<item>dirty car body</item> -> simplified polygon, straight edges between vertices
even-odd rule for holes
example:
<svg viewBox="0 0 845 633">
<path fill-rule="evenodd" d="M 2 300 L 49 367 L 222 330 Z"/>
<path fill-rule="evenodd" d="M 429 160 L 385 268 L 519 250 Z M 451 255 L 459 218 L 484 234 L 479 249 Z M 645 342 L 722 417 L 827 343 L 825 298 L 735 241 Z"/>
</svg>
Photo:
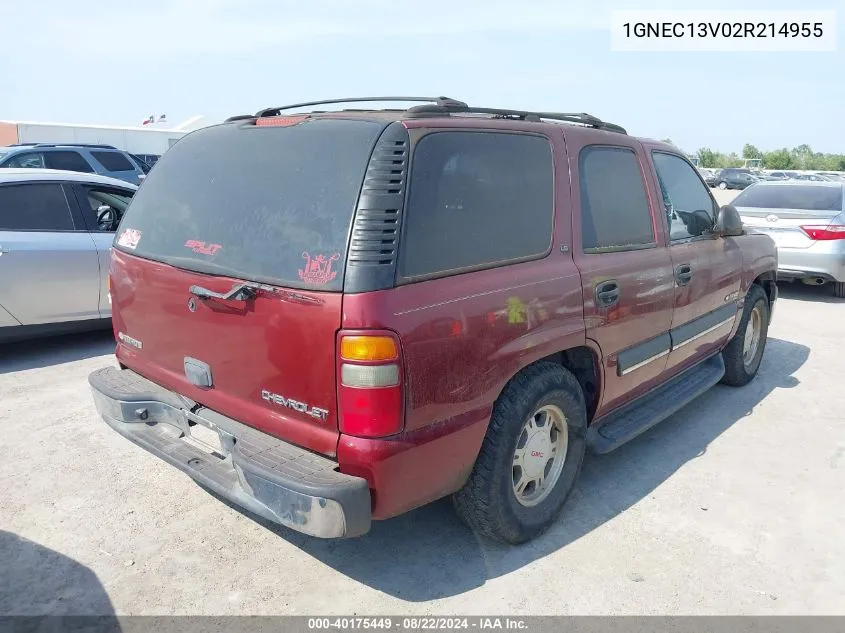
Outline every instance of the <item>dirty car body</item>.
<svg viewBox="0 0 845 633">
<path fill-rule="evenodd" d="M 748 297 L 765 296 L 767 319 L 776 297 L 774 245 L 768 236 L 719 232 L 719 208 L 693 166 L 671 146 L 628 136 L 621 128 L 586 115 L 554 115 L 471 108 L 453 100 L 436 99 L 408 110 L 349 110 L 290 114 L 274 108 L 189 134 L 163 156 L 132 203 L 115 237 L 110 273 L 118 367 L 99 370 L 89 377 L 98 411 L 113 429 L 231 501 L 276 523 L 319 537 L 357 537 L 371 525 L 450 494 L 471 525 L 480 465 L 502 445 L 515 456 L 495 457 L 511 513 L 524 528 L 482 530 L 510 542 L 527 540 L 549 526 L 573 484 L 586 443 L 595 453 L 613 450 L 666 416 L 642 414 L 670 396 L 669 412 L 726 376 L 722 353 L 737 337 Z M 506 413 L 527 392 L 536 393 L 537 414 L 526 413 L 529 435 L 502 429 L 523 422 L 523 414 Z M 631 203 L 638 219 L 619 222 Z M 625 185 L 617 197 L 609 182 Z"/>
</svg>

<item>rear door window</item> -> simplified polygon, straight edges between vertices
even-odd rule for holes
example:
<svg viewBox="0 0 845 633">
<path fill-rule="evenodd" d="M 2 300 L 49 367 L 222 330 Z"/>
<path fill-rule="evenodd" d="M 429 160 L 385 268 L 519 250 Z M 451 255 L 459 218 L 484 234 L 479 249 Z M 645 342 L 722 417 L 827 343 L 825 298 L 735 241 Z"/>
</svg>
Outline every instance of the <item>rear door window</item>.
<svg viewBox="0 0 845 633">
<path fill-rule="evenodd" d="M 654 225 L 637 156 L 633 150 L 627 148 L 604 146 L 588 146 L 581 151 L 579 159 L 582 229 L 582 246 L 585 254 L 613 250 L 631 250 L 655 245 Z"/>
<path fill-rule="evenodd" d="M 92 151 L 91 154 L 107 171 L 113 172 L 136 171 L 136 168 L 122 153 L 114 151 Z"/>
<path fill-rule="evenodd" d="M 0 186 L 0 230 L 29 231 L 39 232 L 50 231 L 73 231 L 75 227 L 63 187 L 59 184 L 49 183 L 25 184 Z"/>
<path fill-rule="evenodd" d="M 399 273 L 403 278 L 415 278 L 496 265 L 541 256 L 547 252 L 551 244 L 554 206 L 553 195 L 554 176 L 551 146 L 546 138 L 534 135 L 481 132 L 432 132 L 417 142 L 413 158 L 405 230 L 400 248 Z"/>
<path fill-rule="evenodd" d="M 45 156 L 46 166 L 51 169 L 64 170 L 86 173 L 93 173 L 94 170 L 85 158 L 79 153 L 75 151 L 69 151 L 59 150 L 55 151 L 45 152 Z"/>
<path fill-rule="evenodd" d="M 244 124 L 227 124 L 205 128 L 184 137 L 163 155 L 133 199 L 116 234 L 115 248 L 192 270 L 297 288 L 342 289 L 344 264 L 352 218 L 372 148 L 385 124 L 367 120 L 313 119 L 295 125 L 258 127 Z"/>
</svg>

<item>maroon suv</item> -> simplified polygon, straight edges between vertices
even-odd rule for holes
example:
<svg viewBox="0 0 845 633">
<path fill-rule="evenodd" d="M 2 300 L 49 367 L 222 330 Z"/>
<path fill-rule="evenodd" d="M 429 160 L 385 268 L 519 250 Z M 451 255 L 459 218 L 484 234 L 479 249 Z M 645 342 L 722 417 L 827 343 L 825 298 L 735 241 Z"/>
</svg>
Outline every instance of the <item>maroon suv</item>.
<svg viewBox="0 0 845 633">
<path fill-rule="evenodd" d="M 437 97 L 405 110 L 300 111 L 319 102 L 269 109 L 190 133 L 166 153 L 135 196 L 116 235 L 109 274 L 119 368 L 104 368 L 89 376 L 96 406 L 110 427 L 227 499 L 269 520 L 318 537 L 348 537 L 367 533 L 373 519 L 386 519 L 450 494 L 461 516 L 479 533 L 513 543 L 529 540 L 553 523 L 574 485 L 586 450 L 607 453 L 643 432 L 716 384 L 743 385 L 756 376 L 776 295 L 776 249 L 769 236 L 745 234 L 734 207 L 719 208 L 694 166 L 673 146 L 628 136 L 623 128 L 586 115 L 479 108 Z"/>
</svg>

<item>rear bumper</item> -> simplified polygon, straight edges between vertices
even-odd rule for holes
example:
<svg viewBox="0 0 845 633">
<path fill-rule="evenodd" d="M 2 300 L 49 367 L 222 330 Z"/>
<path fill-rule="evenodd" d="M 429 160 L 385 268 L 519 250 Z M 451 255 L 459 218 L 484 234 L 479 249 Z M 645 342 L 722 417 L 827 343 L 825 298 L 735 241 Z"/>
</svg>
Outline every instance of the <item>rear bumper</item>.
<svg viewBox="0 0 845 633">
<path fill-rule="evenodd" d="M 778 279 L 786 280 L 818 277 L 828 281 L 845 281 L 845 242 L 837 240 L 818 242 L 807 248 L 788 248 L 782 247 L 778 249 Z"/>
<path fill-rule="evenodd" d="M 268 520 L 316 537 L 335 538 L 359 536 L 369 531 L 372 519 L 370 491 L 366 479 L 337 472 L 337 463 L 261 432 L 188 400 L 149 381 L 130 370 L 106 368 L 91 373 L 89 380 L 97 410 L 109 426 L 131 441 L 174 466 L 222 497 Z M 214 450 L 191 436 L 193 425 L 200 425 L 217 433 L 221 445 Z"/>
</svg>

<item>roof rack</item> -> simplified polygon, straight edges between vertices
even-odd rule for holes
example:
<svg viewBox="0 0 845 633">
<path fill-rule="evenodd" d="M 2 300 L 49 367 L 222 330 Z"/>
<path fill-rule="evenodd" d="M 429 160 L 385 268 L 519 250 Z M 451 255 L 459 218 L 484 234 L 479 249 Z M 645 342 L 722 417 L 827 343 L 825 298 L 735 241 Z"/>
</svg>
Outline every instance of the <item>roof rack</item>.
<svg viewBox="0 0 845 633">
<path fill-rule="evenodd" d="M 385 97 L 356 97 L 307 102 L 263 109 L 254 115 L 257 118 L 277 115 L 286 110 L 322 105 L 367 102 L 422 102 L 432 104 L 436 107 L 447 108 L 467 108 L 468 104 L 444 96 L 434 97 L 392 96 Z M 253 118 L 242 115 L 238 117 L 230 117 L 235 121 L 244 118 Z"/>
<path fill-rule="evenodd" d="M 425 105 L 414 106 L 404 111 L 409 118 L 418 118 L 456 114 L 481 114 L 492 115 L 499 118 L 515 118 L 527 121 L 553 120 L 579 124 L 597 129 L 623 134 L 628 134 L 624 127 L 605 121 L 587 113 L 573 113 L 530 111 L 470 106 L 465 102 L 443 96 L 433 97 L 391 96 L 387 97 L 357 97 L 307 102 L 263 109 L 253 115 L 239 115 L 228 118 L 226 122 L 276 116 L 287 110 L 321 105 L 368 102 L 420 102 Z"/>
<path fill-rule="evenodd" d="M 24 144 L 19 144 L 20 146 L 43 147 L 81 147 L 116 150 L 117 148 L 111 145 L 105 144 L 68 143 L 39 143 L 31 144 L 28 143 Z"/>
<path fill-rule="evenodd" d="M 576 123 L 601 130 L 624 134 L 628 133 L 622 126 L 604 121 L 587 113 L 567 113 L 517 110 L 494 108 L 462 106 L 450 104 L 446 106 L 436 105 L 429 105 L 415 106 L 406 111 L 411 118 L 417 118 L 455 114 L 488 114 L 503 118 L 511 117 L 529 121 L 539 122 L 544 119 Z"/>
</svg>

